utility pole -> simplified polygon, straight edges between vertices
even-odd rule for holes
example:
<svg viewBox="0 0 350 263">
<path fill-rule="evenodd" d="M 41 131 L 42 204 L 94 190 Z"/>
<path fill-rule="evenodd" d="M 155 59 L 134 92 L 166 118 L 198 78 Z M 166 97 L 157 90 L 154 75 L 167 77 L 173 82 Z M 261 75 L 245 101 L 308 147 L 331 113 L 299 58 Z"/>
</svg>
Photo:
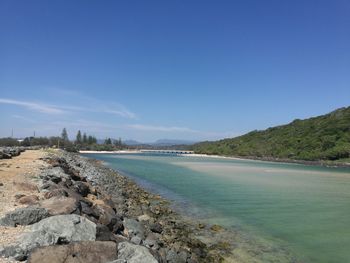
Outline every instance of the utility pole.
<svg viewBox="0 0 350 263">
<path fill-rule="evenodd" d="M 11 138 L 13 138 L 13 127 L 11 133 Z"/>
<path fill-rule="evenodd" d="M 33 137 L 37 136 L 36 135 L 36 132 L 34 130 L 34 134 Z"/>
</svg>

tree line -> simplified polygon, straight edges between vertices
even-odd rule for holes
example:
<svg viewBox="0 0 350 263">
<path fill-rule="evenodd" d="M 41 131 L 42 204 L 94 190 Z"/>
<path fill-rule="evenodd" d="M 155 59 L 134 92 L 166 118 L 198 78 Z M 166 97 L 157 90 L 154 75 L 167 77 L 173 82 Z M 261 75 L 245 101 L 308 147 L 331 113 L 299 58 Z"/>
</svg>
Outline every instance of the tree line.
<svg viewBox="0 0 350 263">
<path fill-rule="evenodd" d="M 119 139 L 106 138 L 103 143 L 98 143 L 97 138 L 84 132 L 83 133 L 79 130 L 76 135 L 75 140 L 71 141 L 69 138 L 68 133 L 66 128 L 62 129 L 61 136 L 41 137 L 27 137 L 22 140 L 18 140 L 10 137 L 6 138 L 0 138 L 0 146 L 4 147 L 5 146 L 40 146 L 55 147 L 64 149 L 69 151 L 90 150 L 94 150 L 99 151 L 104 150 L 109 151 L 121 149 L 125 147 L 120 137 Z"/>
</svg>

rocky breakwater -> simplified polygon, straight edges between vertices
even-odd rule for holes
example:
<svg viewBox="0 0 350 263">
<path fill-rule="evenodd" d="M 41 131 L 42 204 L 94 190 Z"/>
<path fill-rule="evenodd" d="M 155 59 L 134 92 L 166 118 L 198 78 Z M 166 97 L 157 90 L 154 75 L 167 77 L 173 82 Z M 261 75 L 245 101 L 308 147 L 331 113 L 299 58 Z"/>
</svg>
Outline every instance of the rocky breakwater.
<svg viewBox="0 0 350 263">
<path fill-rule="evenodd" d="M 88 263 L 123 262 L 133 263 L 146 262 L 221 262 L 231 249 L 229 243 L 224 241 L 223 236 L 219 233 L 221 229 L 187 221 L 171 210 L 168 205 L 167 201 L 156 195 L 147 192 L 128 179 L 95 161 L 73 154 L 59 151 L 47 155 L 44 159 L 49 165 L 37 176 L 38 196 L 21 196 L 22 204 L 29 205 L 8 213 L 0 219 L 0 225 L 13 227 L 25 226 L 23 232 L 17 239 L 0 246 L 0 256 L 33 263 L 40 262 L 84 262 Z"/>
<path fill-rule="evenodd" d="M 25 152 L 25 147 L 0 147 L 0 159 L 12 159 L 10 158 L 20 155 L 24 150 Z"/>
</svg>

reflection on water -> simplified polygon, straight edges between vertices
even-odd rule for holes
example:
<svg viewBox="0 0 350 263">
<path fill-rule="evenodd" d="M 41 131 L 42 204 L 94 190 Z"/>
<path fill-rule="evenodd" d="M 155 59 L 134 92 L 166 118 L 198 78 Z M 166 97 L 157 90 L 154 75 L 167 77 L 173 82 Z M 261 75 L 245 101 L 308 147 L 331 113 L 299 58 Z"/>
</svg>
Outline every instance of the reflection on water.
<svg viewBox="0 0 350 263">
<path fill-rule="evenodd" d="M 142 154 L 128 155 L 102 155 L 88 155 L 105 161 L 112 167 L 132 177 L 147 188 L 175 201 L 175 205 L 185 213 L 204 219 L 212 223 L 221 224 L 231 228 L 235 232 L 239 247 L 235 251 L 236 258 L 242 258 L 249 262 L 270 262 L 293 261 L 291 252 L 304 262 L 350 262 L 350 228 L 348 224 L 350 216 L 350 173 L 348 169 L 341 169 L 266 162 L 195 157 L 186 157 Z"/>
</svg>

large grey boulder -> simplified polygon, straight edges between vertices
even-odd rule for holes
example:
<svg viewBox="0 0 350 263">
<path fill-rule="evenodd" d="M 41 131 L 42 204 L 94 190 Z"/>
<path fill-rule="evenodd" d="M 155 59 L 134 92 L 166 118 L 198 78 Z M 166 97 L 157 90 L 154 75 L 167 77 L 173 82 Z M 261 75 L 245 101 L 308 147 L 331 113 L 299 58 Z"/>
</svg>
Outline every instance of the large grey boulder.
<svg viewBox="0 0 350 263">
<path fill-rule="evenodd" d="M 49 215 L 48 211 L 44 208 L 37 207 L 33 207 L 29 206 L 31 207 L 20 208 L 8 213 L 2 218 L 0 220 L 0 225 L 6 226 L 10 226 L 14 227 L 18 225 L 28 225 L 33 224 L 49 216 Z"/>
<path fill-rule="evenodd" d="M 53 245 L 59 243 L 68 243 L 74 241 L 94 241 L 96 237 L 96 225 L 92 222 L 85 218 L 74 214 L 69 215 L 63 215 L 53 216 L 45 219 L 31 226 L 31 232 L 28 234 L 23 236 L 22 243 L 37 243 L 41 246 Z"/>
<path fill-rule="evenodd" d="M 135 245 L 128 242 L 122 242 L 118 244 L 118 259 L 121 263 L 123 259 L 124 260 L 129 263 L 145 263 L 143 262 L 152 263 L 156 263 L 158 262 L 152 255 L 148 250 L 148 249 L 144 247 L 139 245 Z"/>
<path fill-rule="evenodd" d="M 89 241 L 84 241 L 80 242 L 77 242 L 66 245 L 58 245 L 35 248 L 32 253 L 31 253 L 27 262 L 30 263 L 40 263 L 44 262 L 57 263 L 103 263 L 113 260 L 117 259 L 117 246 L 115 242 Z"/>
<path fill-rule="evenodd" d="M 67 179 L 71 178 L 67 175 L 61 167 L 54 167 L 52 168 L 48 168 L 42 171 L 40 175 L 40 179 L 41 178 L 45 181 L 51 181 L 55 183 L 62 181 L 62 179 Z"/>
<path fill-rule="evenodd" d="M 60 215 L 54 216 L 44 219 L 37 223 L 29 227 L 29 232 L 24 233 L 20 239 L 20 243 L 5 247 L 0 248 L 0 255 L 14 258 L 18 260 L 22 260 L 26 258 L 31 250 L 38 247 L 59 244 L 65 244 L 77 241 L 95 241 L 96 235 L 96 225 L 92 222 L 85 218 L 74 214 L 69 215 Z"/>
</svg>

